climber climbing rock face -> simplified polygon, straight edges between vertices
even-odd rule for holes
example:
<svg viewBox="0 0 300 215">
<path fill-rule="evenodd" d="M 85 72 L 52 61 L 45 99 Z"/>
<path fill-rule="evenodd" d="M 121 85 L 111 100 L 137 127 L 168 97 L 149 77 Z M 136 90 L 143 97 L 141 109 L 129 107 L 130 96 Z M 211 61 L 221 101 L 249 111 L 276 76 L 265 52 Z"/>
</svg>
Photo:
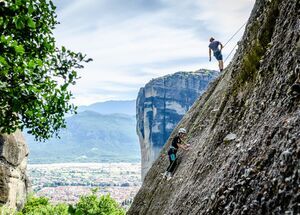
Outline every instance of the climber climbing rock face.
<svg viewBox="0 0 300 215">
<path fill-rule="evenodd" d="M 219 69 L 221 73 L 223 70 L 223 57 L 221 51 L 223 48 L 223 46 L 221 42 L 217 41 L 216 41 L 212 36 L 209 40 L 210 43 L 208 47 L 209 47 L 209 61 L 211 61 L 211 52 L 213 52 L 213 54 L 218 61 L 219 63 Z"/>
<path fill-rule="evenodd" d="M 167 169 L 163 174 L 163 178 L 167 178 L 167 180 L 169 180 L 171 179 L 175 169 L 177 165 L 177 159 L 176 154 L 179 148 L 184 149 L 182 150 L 187 150 L 189 149 L 189 145 L 188 144 L 184 144 L 183 140 L 187 133 L 185 128 L 180 128 L 178 132 L 178 136 L 177 134 L 172 141 L 172 143 L 168 152 L 169 159 L 170 163 Z"/>
</svg>

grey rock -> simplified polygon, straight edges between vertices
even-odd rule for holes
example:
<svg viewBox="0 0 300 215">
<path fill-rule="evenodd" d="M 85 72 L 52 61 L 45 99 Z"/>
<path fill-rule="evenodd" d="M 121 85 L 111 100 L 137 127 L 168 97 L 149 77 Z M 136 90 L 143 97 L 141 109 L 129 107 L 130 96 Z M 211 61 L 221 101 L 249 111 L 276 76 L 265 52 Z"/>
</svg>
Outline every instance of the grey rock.
<svg viewBox="0 0 300 215">
<path fill-rule="evenodd" d="M 230 133 L 227 135 L 226 136 L 223 140 L 225 142 L 229 142 L 235 140 L 237 137 L 237 135 L 233 133 Z"/>
<path fill-rule="evenodd" d="M 9 135 L 5 134 L 0 134 L 0 206 L 4 205 L 10 208 L 18 209 L 22 208 L 26 199 L 28 188 L 28 179 L 26 174 L 27 162 L 28 153 L 29 153 L 28 149 L 22 134 L 19 130 L 13 134 Z"/>
<path fill-rule="evenodd" d="M 215 194 L 212 194 L 210 198 L 212 201 L 215 200 L 215 196 L 216 198 Z"/>
<path fill-rule="evenodd" d="M 188 111 L 195 101 L 207 88 L 209 83 L 216 78 L 219 73 L 214 71 L 201 69 L 195 72 L 179 72 L 152 80 L 140 89 L 137 99 L 137 131 L 141 148 L 142 170 L 142 180 L 154 161 L 158 158 L 160 152 L 173 130 L 184 115 Z"/>
<path fill-rule="evenodd" d="M 281 155 L 282 161 L 287 162 L 289 161 L 292 155 L 291 149 L 288 149 L 284 151 L 284 153 L 283 151 Z"/>
<path fill-rule="evenodd" d="M 29 152 L 23 136 L 21 132 L 17 132 L 11 135 L 0 135 L 0 157 L 4 158 L 6 161 L 14 166 L 16 166 L 20 165 L 23 160 L 27 157 Z"/>
<path fill-rule="evenodd" d="M 178 154 L 181 160 L 171 184 L 162 182 L 158 174 L 168 166 L 168 158 L 157 159 L 149 170 L 141 188 L 135 198 L 128 212 L 129 215 L 144 214 L 150 215 L 173 214 L 187 214 L 191 215 L 202 214 L 216 215 L 223 214 L 283 214 L 290 211 L 294 214 L 299 214 L 299 188 L 300 180 L 299 175 L 300 139 L 300 97 L 291 98 L 287 93 L 288 89 L 299 77 L 299 73 L 291 77 L 300 62 L 299 0 L 274 0 L 270 3 L 265 0 L 257 0 L 252 12 L 240 45 L 232 61 L 221 76 L 216 79 L 181 120 L 178 127 L 187 127 L 189 132 L 187 141 L 193 145 L 193 150 Z M 243 150 L 236 150 L 236 144 L 222 144 L 225 136 L 230 132 L 236 134 Z M 201 201 L 219 189 L 214 200 Z M 173 132 L 163 149 L 167 149 L 176 132 Z M 178 176 L 185 177 L 184 182 L 178 182 Z M 212 109 L 220 109 L 216 114 L 211 114 Z M 230 187 L 234 187 L 234 191 L 226 192 Z M 219 199 L 223 194 L 227 198 L 223 200 Z M 156 207 L 161 202 L 166 202 L 158 208 Z M 206 124 L 205 128 L 198 128 L 202 124 Z M 194 163 L 187 162 L 194 159 Z M 263 108 L 259 105 L 264 102 Z M 260 114 L 256 114 L 260 108 Z M 227 207 L 231 203 L 233 207 Z"/>
</svg>

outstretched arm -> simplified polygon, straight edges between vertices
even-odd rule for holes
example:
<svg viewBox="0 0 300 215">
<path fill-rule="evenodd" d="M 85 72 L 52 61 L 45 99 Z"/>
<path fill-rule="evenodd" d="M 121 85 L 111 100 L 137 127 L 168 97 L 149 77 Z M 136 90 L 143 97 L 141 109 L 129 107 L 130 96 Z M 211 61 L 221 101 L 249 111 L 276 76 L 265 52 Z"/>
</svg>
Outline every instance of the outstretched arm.
<svg viewBox="0 0 300 215">
<path fill-rule="evenodd" d="M 187 151 L 188 150 L 188 146 L 187 146 L 184 144 L 178 144 L 178 147 Z"/>
<path fill-rule="evenodd" d="M 220 41 L 221 51 L 224 47 Z"/>
</svg>

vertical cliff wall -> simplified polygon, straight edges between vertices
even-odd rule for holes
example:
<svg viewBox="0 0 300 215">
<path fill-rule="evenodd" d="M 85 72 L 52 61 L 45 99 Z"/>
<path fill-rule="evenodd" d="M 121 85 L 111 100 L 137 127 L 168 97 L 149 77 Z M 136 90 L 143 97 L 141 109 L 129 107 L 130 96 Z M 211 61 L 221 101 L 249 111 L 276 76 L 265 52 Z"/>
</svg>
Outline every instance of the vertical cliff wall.
<svg viewBox="0 0 300 215">
<path fill-rule="evenodd" d="M 143 178 L 159 154 L 174 128 L 193 104 L 196 99 L 206 90 L 208 85 L 218 74 L 216 71 L 200 70 L 195 72 L 178 72 L 174 74 L 154 79 L 148 83 L 144 87 L 140 89 L 137 99 L 137 135 L 138 133 L 141 148 L 142 168 L 142 178 Z"/>
<path fill-rule="evenodd" d="M 13 134 L 9 135 L 4 134 L 0 134 L 0 206 L 4 205 L 11 208 L 15 208 L 20 209 L 24 204 L 27 194 L 28 180 L 26 174 L 27 161 L 28 153 L 28 149 L 22 134 L 19 130 Z"/>
<path fill-rule="evenodd" d="M 173 178 L 169 181 L 163 180 L 160 174 L 165 170 L 169 163 L 167 158 L 158 158 L 147 173 L 142 187 L 136 196 L 128 214 L 154 215 L 167 214 L 179 214 L 183 215 L 206 214 L 210 215 L 225 214 L 235 215 L 246 214 L 300 214 L 300 208 L 299 172 L 300 166 L 300 94 L 295 86 L 300 77 L 300 0 L 257 0 L 248 23 L 242 40 L 231 64 L 227 67 L 222 75 L 216 79 L 183 118 L 172 134 L 165 147 L 168 147 L 178 128 L 182 126 L 188 129 L 187 141 L 192 145 L 190 151 L 178 153 L 178 157 L 181 161 Z"/>
</svg>

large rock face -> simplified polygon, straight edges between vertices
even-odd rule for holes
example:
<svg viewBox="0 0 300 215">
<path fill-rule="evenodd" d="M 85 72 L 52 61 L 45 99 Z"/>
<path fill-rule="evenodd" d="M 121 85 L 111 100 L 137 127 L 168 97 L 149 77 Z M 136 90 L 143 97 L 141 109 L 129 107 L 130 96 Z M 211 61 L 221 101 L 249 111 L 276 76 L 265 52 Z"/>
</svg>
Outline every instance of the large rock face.
<svg viewBox="0 0 300 215">
<path fill-rule="evenodd" d="M 155 79 L 146 84 L 146 86 L 140 89 L 137 100 L 137 135 L 138 133 L 141 148 L 142 168 L 142 180 L 145 175 L 159 154 L 174 128 L 193 104 L 196 99 L 206 90 L 209 83 L 216 77 L 218 73 L 214 71 L 204 70 L 200 70 L 195 72 L 178 72 L 174 74 Z"/>
<path fill-rule="evenodd" d="M 4 134 L 0 134 L 0 205 L 4 205 L 11 208 L 15 208 L 20 209 L 24 204 L 26 197 L 27 193 L 28 181 L 26 174 L 26 170 L 28 153 L 28 149 L 22 134 L 19 130 L 13 134 L 9 135 Z"/>
<path fill-rule="evenodd" d="M 156 160 L 146 176 L 142 187 L 136 196 L 128 214 L 190 214 L 299 214 L 300 192 L 299 188 L 300 150 L 300 94 L 289 90 L 300 77 L 300 23 L 300 0 L 257 0 L 238 50 L 232 62 L 222 75 L 213 82 L 207 91 L 199 99 L 181 121 L 177 128 L 182 126 L 188 129 L 187 141 L 193 145 L 190 151 L 179 153 L 178 157 L 181 161 L 171 181 L 164 181 L 160 174 L 165 170 L 168 164 L 167 158 L 160 158 Z M 175 135 L 174 131 L 165 147 L 169 146 L 171 139 Z"/>
</svg>

